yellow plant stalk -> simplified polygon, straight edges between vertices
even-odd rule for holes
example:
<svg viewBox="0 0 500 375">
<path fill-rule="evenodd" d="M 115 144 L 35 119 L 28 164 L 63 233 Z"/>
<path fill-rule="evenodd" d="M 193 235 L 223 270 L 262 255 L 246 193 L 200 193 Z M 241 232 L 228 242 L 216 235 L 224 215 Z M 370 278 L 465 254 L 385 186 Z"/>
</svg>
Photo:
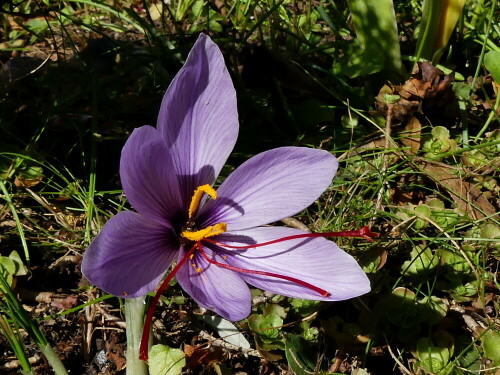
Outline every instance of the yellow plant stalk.
<svg viewBox="0 0 500 375">
<path fill-rule="evenodd" d="M 456 25 L 464 7 L 466 0 L 443 0 L 441 6 L 441 10 L 439 20 L 437 26 L 436 38 L 434 45 L 434 51 L 437 51 L 446 46 L 451 35 Z"/>
<path fill-rule="evenodd" d="M 422 15 L 417 47 L 417 57 L 421 57 L 428 60 L 432 60 L 433 63 L 437 63 L 441 57 L 443 48 L 446 46 L 461 14 L 466 0 L 424 0 Z"/>
</svg>

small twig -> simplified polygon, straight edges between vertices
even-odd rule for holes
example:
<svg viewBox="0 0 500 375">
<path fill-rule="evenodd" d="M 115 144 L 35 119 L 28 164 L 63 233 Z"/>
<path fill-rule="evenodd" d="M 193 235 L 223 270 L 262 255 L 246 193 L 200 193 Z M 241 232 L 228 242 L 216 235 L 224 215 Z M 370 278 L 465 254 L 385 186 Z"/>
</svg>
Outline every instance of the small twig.
<svg viewBox="0 0 500 375">
<path fill-rule="evenodd" d="M 35 68 L 31 70 L 31 71 L 20 77 L 18 77 L 10 81 L 9 83 L 12 83 L 23 79 L 35 73 L 43 67 L 51 58 L 54 54 L 55 53 L 50 53 L 43 62 Z"/>
<path fill-rule="evenodd" d="M 119 318 L 105 311 L 100 304 L 95 304 L 96 307 L 104 318 L 107 321 L 115 323 L 118 327 L 125 329 L 126 329 L 126 322 Z"/>
<path fill-rule="evenodd" d="M 252 304 L 254 305 L 258 305 L 267 302 L 276 295 L 275 293 L 264 291 L 263 293 L 257 296 L 252 299 Z"/>
<path fill-rule="evenodd" d="M 311 231 L 308 226 L 303 223 L 297 219 L 290 217 L 288 217 L 281 220 L 283 223 L 289 227 L 302 230 L 303 231 L 307 232 L 311 232 Z"/>
<path fill-rule="evenodd" d="M 67 262 L 68 263 L 77 264 L 81 259 L 81 257 L 76 250 L 71 249 L 66 252 L 66 253 L 51 264 L 48 268 L 51 269 L 58 267 L 61 263 Z M 68 255 L 72 252 L 75 252 L 79 255 Z"/>
<path fill-rule="evenodd" d="M 25 189 L 31 196 L 34 199 L 52 214 L 57 222 L 63 227 L 66 229 L 72 229 L 64 216 L 58 213 L 53 209 L 45 198 L 37 194 L 30 189 L 29 188 L 25 188 Z"/>
<path fill-rule="evenodd" d="M 220 338 L 216 338 L 211 335 L 205 331 L 199 331 L 199 337 L 209 341 L 210 345 L 224 348 L 230 351 L 243 353 L 243 354 L 261 358 L 262 357 L 258 351 L 254 349 L 250 349 L 242 348 L 236 345 L 231 344 Z"/>
<path fill-rule="evenodd" d="M 465 309 L 458 305 L 452 305 L 449 309 L 459 313 L 467 326 L 472 333 L 473 333 L 476 338 L 482 334 L 487 328 L 487 327 L 480 324 L 471 316 L 469 314 Z"/>
<path fill-rule="evenodd" d="M 86 363 L 90 362 L 90 354 L 94 329 L 95 310 L 96 310 L 94 303 L 93 305 L 86 306 L 84 310 L 85 318 L 82 329 L 83 349 L 83 356 Z M 89 299 L 92 299 L 92 296 L 89 296 Z"/>
<path fill-rule="evenodd" d="M 398 364 L 401 371 L 408 375 L 411 375 L 411 371 L 396 357 L 391 348 L 390 344 L 387 344 L 387 348 L 393 360 Z M 387 336 L 386 338 L 384 333 L 384 337 L 387 343 L 388 343 Z"/>
<path fill-rule="evenodd" d="M 388 104 L 388 107 L 386 119 L 386 124 L 384 134 L 385 138 L 385 142 L 384 146 L 385 150 L 385 153 L 383 157 L 382 174 L 385 180 L 385 176 L 387 169 L 389 155 L 388 151 L 391 145 L 391 140 L 390 136 L 391 134 L 392 116 L 393 104 Z M 384 187 L 388 185 L 385 181 L 382 181 L 382 188 L 378 191 L 377 199 L 375 205 L 375 212 L 381 211 L 383 197 L 385 193 Z M 371 221 L 370 225 L 373 225 L 374 217 Z"/>
</svg>

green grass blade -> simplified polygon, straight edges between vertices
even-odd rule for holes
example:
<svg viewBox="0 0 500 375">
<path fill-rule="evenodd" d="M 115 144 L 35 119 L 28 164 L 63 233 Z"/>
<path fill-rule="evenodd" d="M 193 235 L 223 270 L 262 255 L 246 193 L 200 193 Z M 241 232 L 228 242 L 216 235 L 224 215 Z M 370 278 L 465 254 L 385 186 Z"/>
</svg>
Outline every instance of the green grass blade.
<svg viewBox="0 0 500 375">
<path fill-rule="evenodd" d="M 3 181 L 0 180 L 0 190 L 2 191 L 3 197 L 9 208 L 11 212 L 13 218 L 15 222 L 24 252 L 26 263 L 29 268 L 30 265 L 30 256 L 28 247 L 22 224 L 18 215 L 15 207 L 12 201 L 10 194 L 7 189 Z"/>
</svg>

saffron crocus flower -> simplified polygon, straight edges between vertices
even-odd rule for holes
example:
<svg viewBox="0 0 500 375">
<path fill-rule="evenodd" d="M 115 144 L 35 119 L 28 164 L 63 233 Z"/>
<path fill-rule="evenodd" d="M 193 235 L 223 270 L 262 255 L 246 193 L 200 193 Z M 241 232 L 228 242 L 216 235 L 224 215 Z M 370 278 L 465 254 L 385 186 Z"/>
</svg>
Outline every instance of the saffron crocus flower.
<svg viewBox="0 0 500 375">
<path fill-rule="evenodd" d="M 337 160 L 327 151 L 296 147 L 282 147 L 258 154 L 241 165 L 215 191 L 212 186 L 234 146 L 239 131 L 235 90 L 218 47 L 206 35 L 201 34 L 190 53 L 184 66 L 173 80 L 163 99 L 156 127 L 144 126 L 134 130 L 121 152 L 120 173 L 124 193 L 135 210 L 120 212 L 108 221 L 86 251 L 82 265 L 82 273 L 93 283 L 109 293 L 126 298 L 137 297 L 155 290 L 172 263 L 177 263 L 174 272 L 180 285 L 198 304 L 234 322 L 247 317 L 251 310 L 251 294 L 247 284 L 290 297 L 333 301 L 349 299 L 370 291 L 369 280 L 354 259 L 329 240 L 291 228 L 262 226 L 298 213 L 313 203 L 330 184 L 337 168 Z M 355 232 L 355 236 L 364 236 L 362 232 Z"/>
</svg>

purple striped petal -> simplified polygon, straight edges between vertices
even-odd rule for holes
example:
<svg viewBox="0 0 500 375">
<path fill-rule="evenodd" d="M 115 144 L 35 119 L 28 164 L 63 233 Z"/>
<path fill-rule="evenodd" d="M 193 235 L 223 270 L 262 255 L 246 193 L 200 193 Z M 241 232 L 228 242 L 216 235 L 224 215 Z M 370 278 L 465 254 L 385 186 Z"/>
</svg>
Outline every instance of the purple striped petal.
<svg viewBox="0 0 500 375">
<path fill-rule="evenodd" d="M 108 293 L 118 296 L 131 298 L 146 294 L 154 290 L 168 269 L 172 261 L 179 252 L 178 242 L 171 230 L 132 211 L 125 211 L 117 214 L 108 221 L 87 249 L 82 262 L 82 272 L 87 279 Z"/>
<path fill-rule="evenodd" d="M 325 298 L 315 291 L 296 283 L 273 277 L 247 274 L 239 274 L 246 282 L 258 288 L 291 297 L 314 300 L 328 300 L 335 301 L 348 299 L 362 295 L 370 291 L 370 283 L 367 277 L 353 257 L 341 250 L 334 242 L 321 238 L 307 238 L 286 241 L 270 245 L 244 250 L 230 250 L 226 262 L 233 266 L 246 269 L 269 272 L 292 277 L 309 283 L 332 294 Z M 263 227 L 251 229 L 234 234 L 226 234 L 217 236 L 217 241 L 233 245 L 240 245 L 265 242 L 288 236 L 305 233 L 295 229 L 279 227 Z"/>
<path fill-rule="evenodd" d="M 251 308 L 251 296 L 249 288 L 238 273 L 225 269 L 209 263 L 198 253 L 195 254 L 194 258 L 189 260 L 176 274 L 177 279 L 182 288 L 200 305 L 215 312 L 228 320 L 235 321 L 241 320 L 245 318 L 250 314 Z M 215 257 L 217 261 L 223 262 L 222 258 L 214 254 L 207 248 L 207 255 L 210 257 Z M 195 269 L 199 268 L 200 272 Z"/>
<path fill-rule="evenodd" d="M 124 193 L 134 209 L 143 215 L 160 223 L 166 225 L 183 210 L 182 197 L 179 191 L 177 176 L 173 173 L 174 169 L 170 153 L 161 137 L 161 133 L 151 126 L 144 126 L 134 130 L 122 150 L 120 165 L 120 175 Z"/>
<path fill-rule="evenodd" d="M 204 206 L 199 218 L 201 225 L 212 225 L 218 222 L 227 222 L 229 231 L 240 230 L 267 224 L 298 213 L 310 205 L 328 188 L 337 169 L 338 164 L 335 158 L 329 153 L 325 151 L 299 147 L 283 147 L 264 152 L 253 157 L 236 169 L 224 182 L 217 191 L 218 198 L 209 202 Z"/>
<path fill-rule="evenodd" d="M 236 94 L 222 55 L 216 44 L 204 34 L 200 34 L 185 63 L 170 85 L 163 99 L 158 119 L 157 127 L 163 134 L 167 144 L 170 148 L 176 173 L 181 179 L 181 191 L 185 194 L 184 201 L 188 201 L 196 188 L 204 184 L 213 184 L 233 148 L 237 138 L 238 130 L 238 119 L 236 99 Z"/>
</svg>

